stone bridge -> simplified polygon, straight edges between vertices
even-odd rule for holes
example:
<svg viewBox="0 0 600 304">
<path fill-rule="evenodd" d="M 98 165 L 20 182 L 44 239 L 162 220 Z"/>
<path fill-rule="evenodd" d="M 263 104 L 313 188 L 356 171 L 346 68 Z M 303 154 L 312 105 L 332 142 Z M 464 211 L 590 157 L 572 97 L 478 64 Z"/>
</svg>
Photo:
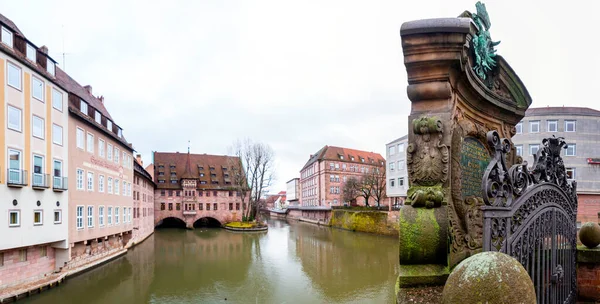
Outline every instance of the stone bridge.
<svg viewBox="0 0 600 304">
<path fill-rule="evenodd" d="M 179 220 L 185 223 L 186 228 L 192 229 L 196 226 L 203 225 L 203 221 L 209 221 L 215 220 L 219 222 L 219 225 L 224 225 L 233 221 L 241 221 L 241 210 L 225 210 L 225 204 L 219 204 L 224 207 L 217 210 L 155 210 L 154 223 L 155 227 L 163 224 L 164 220 L 170 218 Z"/>
</svg>

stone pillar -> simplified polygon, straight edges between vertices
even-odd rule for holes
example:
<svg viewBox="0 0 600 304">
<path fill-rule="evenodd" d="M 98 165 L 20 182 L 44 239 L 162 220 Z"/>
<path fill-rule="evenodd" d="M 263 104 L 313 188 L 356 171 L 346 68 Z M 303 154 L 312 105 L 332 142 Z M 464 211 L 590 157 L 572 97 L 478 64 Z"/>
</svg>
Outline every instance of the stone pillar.
<svg viewBox="0 0 600 304">
<path fill-rule="evenodd" d="M 486 146 L 486 132 L 497 129 L 501 137 L 510 138 L 515 134 L 515 126 L 522 118 L 531 102 L 531 98 L 522 82 L 504 59 L 493 54 L 493 45 L 489 36 L 489 20 L 486 13 L 477 19 L 476 15 L 466 12 L 457 18 L 445 18 L 411 21 L 403 24 L 400 32 L 408 81 L 407 93 L 411 103 L 411 113 L 409 117 L 409 144 L 407 150 L 407 166 L 410 186 L 405 204 L 400 211 L 400 242 L 398 288 L 443 285 L 450 271 L 462 260 L 481 251 L 482 247 L 483 220 L 480 208 L 483 204 L 481 189 L 483 174 L 493 152 Z M 481 45 L 482 39 L 490 39 L 486 53 L 482 55 L 475 47 Z M 513 151 L 509 157 L 509 162 L 513 163 L 518 160 Z M 478 12 L 486 7 L 477 3 Z M 483 67 L 480 58 L 488 58 Z"/>
</svg>

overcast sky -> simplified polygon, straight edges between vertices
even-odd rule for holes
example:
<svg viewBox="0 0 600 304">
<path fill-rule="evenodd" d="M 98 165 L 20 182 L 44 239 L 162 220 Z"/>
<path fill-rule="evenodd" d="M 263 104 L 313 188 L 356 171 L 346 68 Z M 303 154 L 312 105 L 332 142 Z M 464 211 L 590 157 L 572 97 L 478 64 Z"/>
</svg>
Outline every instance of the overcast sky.
<svg viewBox="0 0 600 304">
<path fill-rule="evenodd" d="M 92 84 L 94 95 L 104 95 L 106 107 L 147 164 L 152 161 L 151 151 L 186 151 L 188 139 L 193 153 L 226 154 L 233 140 L 247 137 L 270 144 L 275 151 L 277 159 L 277 179 L 271 192 L 285 190 L 285 182 L 299 175 L 299 171 L 310 155 L 326 144 L 377 152 L 385 156 L 385 144 L 407 133 L 410 103 L 406 96 L 407 83 L 399 32 L 402 22 L 418 19 L 457 16 L 465 10 L 475 11 L 475 1 L 306 1 L 222 1 L 137 1 L 115 0 L 91 1 L 54 1 L 0 0 L 0 13 L 14 21 L 26 37 L 38 45 L 48 45 L 50 55 L 73 77 L 83 85 Z M 550 1 L 485 1 L 492 22 L 491 33 L 493 40 L 501 40 L 498 51 L 510 64 L 526 85 L 533 99 L 533 107 L 567 105 L 599 108 L 597 88 L 600 84 L 598 46 L 600 4 L 596 1 L 561 1 L 555 6 Z"/>
</svg>

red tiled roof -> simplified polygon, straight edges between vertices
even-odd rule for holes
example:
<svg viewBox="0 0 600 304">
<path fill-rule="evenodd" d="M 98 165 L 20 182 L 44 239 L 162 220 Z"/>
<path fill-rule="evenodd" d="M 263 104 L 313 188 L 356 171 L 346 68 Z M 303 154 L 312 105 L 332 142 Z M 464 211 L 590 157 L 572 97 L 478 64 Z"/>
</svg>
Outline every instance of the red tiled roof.
<svg viewBox="0 0 600 304">
<path fill-rule="evenodd" d="M 531 116 L 561 115 L 568 115 L 591 116 L 595 116 L 600 117 L 600 111 L 593 109 L 585 107 L 566 107 L 550 107 L 530 108 L 527 110 L 525 115 L 526 117 Z"/>
<path fill-rule="evenodd" d="M 366 164 L 381 165 L 380 163 L 386 161 L 379 153 L 369 152 L 353 149 L 340 147 L 330 146 L 325 146 L 316 153 L 310 157 L 309 161 L 304 165 L 301 171 L 308 166 L 312 164 L 317 161 L 330 160 L 341 161 L 345 162 Z M 339 159 L 341 155 L 345 159 Z M 364 162 L 360 160 L 364 158 Z M 351 158 L 354 157 L 354 160 Z"/>
<path fill-rule="evenodd" d="M 188 176 L 186 172 L 186 164 L 188 161 L 188 154 L 190 167 L 189 172 L 189 177 L 198 179 L 198 189 L 230 189 L 234 186 L 231 174 L 232 166 L 239 164 L 239 158 L 234 156 L 229 156 L 202 154 L 191 154 L 174 152 L 154 152 L 154 178 L 157 188 L 172 189 L 177 189 L 181 188 L 180 181 L 184 176 Z M 172 179 L 177 181 L 176 185 L 171 183 L 171 165 L 175 165 L 175 177 Z M 161 177 L 158 172 L 165 172 Z M 204 173 L 204 177 L 200 177 L 200 173 Z M 164 183 L 159 183 L 159 180 L 164 180 Z M 212 184 L 213 180 L 219 184 Z M 211 166 L 215 170 L 210 170 Z M 204 180 L 205 184 L 200 183 Z"/>
</svg>

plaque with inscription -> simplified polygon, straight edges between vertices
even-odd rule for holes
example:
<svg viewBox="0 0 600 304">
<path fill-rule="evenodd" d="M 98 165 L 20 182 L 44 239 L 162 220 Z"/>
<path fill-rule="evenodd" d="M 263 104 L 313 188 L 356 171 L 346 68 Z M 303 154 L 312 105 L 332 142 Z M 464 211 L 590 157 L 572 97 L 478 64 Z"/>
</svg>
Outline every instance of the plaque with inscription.
<svg viewBox="0 0 600 304">
<path fill-rule="evenodd" d="M 478 197 L 482 197 L 482 187 L 481 189 L 483 175 L 490 161 L 490 156 L 488 151 L 480 141 L 472 137 L 466 137 L 462 143 L 460 163 L 461 167 L 461 192 L 463 200 L 469 197 L 475 196 Z"/>
</svg>

